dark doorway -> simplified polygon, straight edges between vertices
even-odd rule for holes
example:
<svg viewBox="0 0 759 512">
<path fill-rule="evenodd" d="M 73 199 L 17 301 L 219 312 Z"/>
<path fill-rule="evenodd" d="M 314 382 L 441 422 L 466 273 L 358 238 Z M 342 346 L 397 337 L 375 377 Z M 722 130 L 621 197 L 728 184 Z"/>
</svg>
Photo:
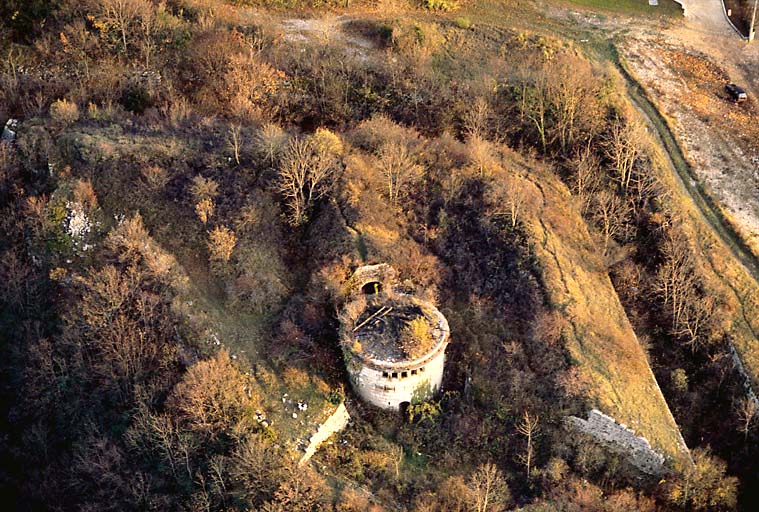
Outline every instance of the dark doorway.
<svg viewBox="0 0 759 512">
<path fill-rule="evenodd" d="M 374 281 L 366 283 L 361 287 L 362 293 L 369 295 L 374 294 L 378 294 L 382 289 L 381 283 Z"/>
<path fill-rule="evenodd" d="M 407 411 L 410 405 L 410 401 L 404 401 L 399 404 L 399 411 L 403 417 L 406 417 Z"/>
</svg>

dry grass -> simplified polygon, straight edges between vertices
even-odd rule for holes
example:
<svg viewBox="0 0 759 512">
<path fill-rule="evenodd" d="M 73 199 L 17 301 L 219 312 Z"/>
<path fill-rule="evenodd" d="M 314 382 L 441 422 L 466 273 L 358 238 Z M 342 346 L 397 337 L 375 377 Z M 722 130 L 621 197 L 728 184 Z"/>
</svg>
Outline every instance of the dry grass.
<svg viewBox="0 0 759 512">
<path fill-rule="evenodd" d="M 531 176 L 536 194 L 543 197 L 534 214 L 526 217 L 551 304 L 564 319 L 562 336 L 578 370 L 578 375 L 594 405 L 648 439 L 655 448 L 671 458 L 681 460 L 685 447 L 674 419 L 649 367 L 646 354 L 638 341 L 584 222 L 573 199 L 564 185 L 554 176 L 546 172 L 534 172 Z"/>
<path fill-rule="evenodd" d="M 403 331 L 402 340 L 403 351 L 410 357 L 415 358 L 420 357 L 429 351 L 433 346 L 435 340 L 432 335 L 429 323 L 424 317 L 419 317 L 409 321 Z"/>
</svg>

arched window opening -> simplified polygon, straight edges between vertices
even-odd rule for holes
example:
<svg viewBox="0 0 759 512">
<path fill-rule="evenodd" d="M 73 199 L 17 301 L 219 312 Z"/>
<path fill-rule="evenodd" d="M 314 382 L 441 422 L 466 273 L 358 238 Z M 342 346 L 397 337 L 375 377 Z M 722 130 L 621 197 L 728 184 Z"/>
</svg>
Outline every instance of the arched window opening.
<svg viewBox="0 0 759 512">
<path fill-rule="evenodd" d="M 382 290 L 382 286 L 380 282 L 376 281 L 372 281 L 367 283 L 363 285 L 361 289 L 363 294 L 370 295 L 379 294 Z"/>
</svg>

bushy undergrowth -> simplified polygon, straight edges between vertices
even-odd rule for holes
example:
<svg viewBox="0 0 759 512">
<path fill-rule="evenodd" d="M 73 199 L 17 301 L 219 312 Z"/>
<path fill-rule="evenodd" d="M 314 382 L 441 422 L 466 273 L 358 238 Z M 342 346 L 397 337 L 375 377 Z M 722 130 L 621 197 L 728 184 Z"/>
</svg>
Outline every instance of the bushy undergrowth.
<svg viewBox="0 0 759 512">
<path fill-rule="evenodd" d="M 486 481 L 496 490 L 492 503 L 505 507 L 540 501 L 546 511 L 581 502 L 585 510 L 651 510 L 652 504 L 696 506 L 696 497 L 684 502 L 676 475 L 666 489 L 619 490 L 636 479 L 592 443 L 567 443 L 562 418 L 594 406 L 570 344 L 571 304 L 554 304 L 543 259 L 549 242 L 535 226 L 559 226 L 583 269 L 605 278 L 608 265 L 631 280 L 623 299 L 649 306 L 667 339 L 693 350 L 712 350 L 723 334 L 721 299 L 697 272 L 688 235 L 667 205 L 638 117 L 621 96 L 612 71 L 587 61 L 569 43 L 541 36 L 470 26 L 465 17 L 452 26 L 427 19 L 354 20 L 346 31 L 368 42 L 354 59 L 338 44 L 292 43 L 276 28 L 242 23 L 237 10 L 222 1 L 124 2 L 134 8 L 124 18 L 108 7 L 119 2 L 61 2 L 48 11 L 28 10 L 30 21 L 46 16 L 45 25 L 22 37 L 12 21 L 16 41 L 29 37 L 35 44 L 7 50 L 0 78 L 2 110 L 25 119 L 15 146 L 0 145 L 2 224 L 2 323 L 7 343 L 2 401 L 12 413 L 2 454 L 3 484 L 17 496 L 17 508 L 211 510 L 363 510 L 405 507 L 411 510 L 476 510 Z M 442 396 L 413 406 L 406 418 L 351 403 L 354 425 L 318 457 L 335 479 L 292 463 L 305 410 L 281 412 L 294 391 L 334 405 L 348 394 L 336 338 L 336 304 L 351 269 L 365 262 L 386 262 L 447 316 L 453 333 Z M 693 492 L 700 496 L 719 485 L 724 499 L 714 506 L 729 506 L 734 482 L 706 455 L 712 477 Z M 583 215 L 582 237 L 561 223 Z M 621 380 L 610 379 L 608 394 L 625 393 Z M 559 191 L 546 196 L 537 175 Z M 666 406 L 657 402 L 650 415 L 666 415 Z M 641 350 L 624 353 L 645 366 Z M 428 4 L 427 8 L 448 10 L 453 3 Z M 567 289 L 567 297 L 593 297 Z"/>
</svg>

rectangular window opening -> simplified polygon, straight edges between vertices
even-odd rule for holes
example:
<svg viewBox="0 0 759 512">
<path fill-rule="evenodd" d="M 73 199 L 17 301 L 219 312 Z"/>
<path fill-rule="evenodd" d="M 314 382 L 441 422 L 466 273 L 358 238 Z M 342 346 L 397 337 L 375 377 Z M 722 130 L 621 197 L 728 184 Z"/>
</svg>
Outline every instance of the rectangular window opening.
<svg viewBox="0 0 759 512">
<path fill-rule="evenodd" d="M 392 378 L 396 379 L 397 377 L 398 379 L 398 374 L 397 372 L 393 372 L 392 374 Z"/>
<path fill-rule="evenodd" d="M 407 371 L 403 371 L 401 375 L 403 379 L 408 377 L 408 373 Z"/>
<path fill-rule="evenodd" d="M 412 375 L 417 375 L 417 371 L 418 370 L 415 369 L 411 370 L 411 375 L 414 376 Z"/>
<path fill-rule="evenodd" d="M 389 378 L 389 376 L 388 372 L 382 372 L 382 377 L 385 378 Z"/>
</svg>

